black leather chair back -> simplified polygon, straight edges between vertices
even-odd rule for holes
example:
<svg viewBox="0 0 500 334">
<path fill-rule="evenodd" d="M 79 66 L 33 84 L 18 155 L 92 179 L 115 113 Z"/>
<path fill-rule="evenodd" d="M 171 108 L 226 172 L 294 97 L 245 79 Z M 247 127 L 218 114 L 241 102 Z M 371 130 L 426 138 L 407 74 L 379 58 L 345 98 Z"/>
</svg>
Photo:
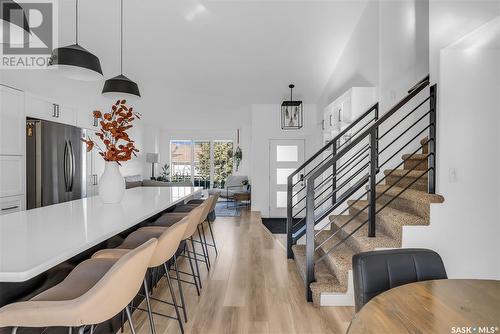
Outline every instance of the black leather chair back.
<svg viewBox="0 0 500 334">
<path fill-rule="evenodd" d="M 395 287 L 409 283 L 428 280 L 442 279 L 446 279 L 447 275 L 441 257 L 436 252 L 425 249 L 398 249 L 366 252 L 357 254 L 352 257 L 356 313 L 360 310 L 362 306 L 374 297 L 383 292 Z"/>
</svg>

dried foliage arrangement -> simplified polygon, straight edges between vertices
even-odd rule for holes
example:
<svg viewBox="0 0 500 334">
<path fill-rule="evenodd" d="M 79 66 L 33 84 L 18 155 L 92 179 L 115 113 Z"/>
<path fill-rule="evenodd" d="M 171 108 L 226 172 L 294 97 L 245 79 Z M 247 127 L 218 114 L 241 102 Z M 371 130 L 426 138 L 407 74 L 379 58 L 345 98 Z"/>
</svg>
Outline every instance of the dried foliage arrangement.
<svg viewBox="0 0 500 334">
<path fill-rule="evenodd" d="M 141 119 L 141 114 L 133 110 L 133 108 L 126 105 L 126 100 L 118 100 L 111 108 L 111 112 L 102 114 L 99 110 L 93 111 L 93 117 L 100 119 L 100 131 L 95 133 L 101 140 L 105 148 L 100 147 L 94 140 L 82 138 L 82 141 L 86 143 L 88 152 L 93 149 L 97 149 L 105 161 L 114 161 L 118 163 L 130 160 L 139 150 L 135 147 L 134 142 L 126 132 L 133 127 L 132 122 L 136 119 Z"/>
</svg>

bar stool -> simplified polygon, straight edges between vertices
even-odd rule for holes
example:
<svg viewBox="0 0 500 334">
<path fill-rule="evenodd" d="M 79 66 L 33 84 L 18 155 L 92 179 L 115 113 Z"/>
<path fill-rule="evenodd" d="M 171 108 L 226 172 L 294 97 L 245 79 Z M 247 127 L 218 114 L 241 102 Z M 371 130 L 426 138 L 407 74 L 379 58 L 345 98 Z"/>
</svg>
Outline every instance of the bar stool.
<svg viewBox="0 0 500 334">
<path fill-rule="evenodd" d="M 13 327 L 12 334 L 16 333 L 18 327 L 46 327 L 59 326 L 72 328 L 79 327 L 79 333 L 83 334 L 85 326 L 91 326 L 91 330 L 98 324 L 110 319 L 124 309 L 128 318 L 131 332 L 135 334 L 135 330 L 132 320 L 129 304 L 139 291 L 143 279 L 157 243 L 157 239 L 150 239 L 145 242 L 119 259 L 90 259 L 82 262 L 59 284 L 39 294 L 28 301 L 18 302 L 7 305 L 0 309 L 0 327 Z"/>
<path fill-rule="evenodd" d="M 205 247 L 209 246 L 214 248 L 217 258 L 218 254 L 218 251 L 212 228 L 210 217 L 210 213 L 214 211 L 220 194 L 218 192 L 213 194 L 208 197 L 211 201 L 211 206 L 207 215 L 206 219 L 212 241 L 212 244 L 208 244 L 205 239 Z M 178 213 L 189 212 L 203 201 L 205 200 L 199 199 L 193 199 L 183 205 L 176 207 L 173 212 L 174 214 Z M 203 225 L 201 225 L 202 229 L 204 235 Z"/>
<path fill-rule="evenodd" d="M 200 254 L 196 252 L 194 235 L 198 231 L 199 234 L 198 224 L 202 222 L 210 206 L 210 201 L 205 201 L 205 202 L 190 212 L 186 213 L 187 217 L 192 217 L 183 237 L 184 245 L 184 252 L 186 253 L 191 265 L 191 253 L 193 256 L 196 270 L 196 274 L 192 268 L 192 274 L 180 271 L 181 273 L 192 276 L 194 282 L 180 280 L 184 282 L 195 285 L 197 290 L 198 295 L 200 295 L 199 291 L 202 287 L 201 277 L 198 262 L 199 261 L 205 262 L 206 260 L 199 259 L 198 256 L 204 256 L 204 254 Z M 161 233 L 167 228 L 164 219 L 168 213 L 158 219 L 153 225 L 140 228 L 139 231 L 153 231 L 156 233 Z M 192 250 L 189 249 L 188 240 L 190 241 Z M 200 242 L 197 239 L 196 242 Z"/>
<path fill-rule="evenodd" d="M 189 216 L 169 228 L 165 229 L 160 233 L 150 230 L 138 230 L 131 233 L 124 241 L 121 245 L 114 249 L 107 249 L 96 252 L 92 257 L 94 259 L 115 259 L 119 258 L 142 243 L 151 238 L 157 238 L 157 244 L 148 266 L 150 270 L 161 267 L 165 270 L 165 276 L 172 298 L 172 303 L 161 299 L 151 297 L 146 276 L 143 277 L 144 296 L 146 300 L 147 310 L 144 310 L 138 307 L 133 307 L 136 309 L 147 311 L 150 323 L 151 333 L 156 333 L 153 316 L 154 314 L 177 320 L 182 333 L 184 333 L 182 321 L 179 310 L 179 307 L 183 309 L 185 319 L 187 322 L 187 316 L 181 284 L 178 284 L 181 301 L 181 306 L 177 305 L 177 301 L 170 278 L 167 263 L 172 258 L 176 259 L 176 252 L 187 228 L 190 222 Z M 153 311 L 151 305 L 151 299 L 173 306 L 177 317 L 173 317 Z M 175 266 L 177 278 L 179 275 L 177 269 L 177 264 Z"/>
</svg>

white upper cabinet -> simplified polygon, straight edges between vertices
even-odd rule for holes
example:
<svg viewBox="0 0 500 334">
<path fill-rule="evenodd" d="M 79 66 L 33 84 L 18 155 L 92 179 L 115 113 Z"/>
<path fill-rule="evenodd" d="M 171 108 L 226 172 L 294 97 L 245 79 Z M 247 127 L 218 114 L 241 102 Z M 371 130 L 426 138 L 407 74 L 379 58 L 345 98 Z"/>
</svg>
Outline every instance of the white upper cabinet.
<svg viewBox="0 0 500 334">
<path fill-rule="evenodd" d="M 24 92 L 4 86 L 0 86 L 0 155 L 24 155 L 25 130 L 25 112 L 24 107 L 25 103 L 24 98 Z"/>
<path fill-rule="evenodd" d="M 67 124 L 72 125 L 76 125 L 76 121 L 77 117 L 76 112 L 76 108 L 58 103 L 54 101 L 36 95 L 30 94 L 26 94 L 26 115 L 30 117 L 47 120 L 55 122 Z"/>
<path fill-rule="evenodd" d="M 89 129 L 94 131 L 98 131 L 99 129 L 99 120 L 93 117 L 93 110 L 90 108 L 79 108 L 77 111 L 77 126 L 82 128 Z"/>
<path fill-rule="evenodd" d="M 323 122 L 324 126 L 323 130 L 325 136 L 333 138 L 334 137 L 346 128 L 354 121 L 368 110 L 372 106 L 377 102 L 377 91 L 376 87 L 353 87 L 340 96 L 334 101 L 324 108 Z"/>
</svg>

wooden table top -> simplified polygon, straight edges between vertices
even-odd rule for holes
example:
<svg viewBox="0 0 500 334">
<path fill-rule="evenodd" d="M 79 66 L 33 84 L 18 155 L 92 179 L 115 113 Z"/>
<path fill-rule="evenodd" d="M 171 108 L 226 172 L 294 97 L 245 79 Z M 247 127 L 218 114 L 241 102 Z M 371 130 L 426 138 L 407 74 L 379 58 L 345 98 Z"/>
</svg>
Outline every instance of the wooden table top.
<svg viewBox="0 0 500 334">
<path fill-rule="evenodd" d="M 436 280 L 407 284 L 387 291 L 370 300 L 354 317 L 348 330 L 348 334 L 367 333 L 487 333 L 500 333 L 500 281 L 494 280 L 470 280 L 449 279 L 445 280 Z"/>
</svg>

